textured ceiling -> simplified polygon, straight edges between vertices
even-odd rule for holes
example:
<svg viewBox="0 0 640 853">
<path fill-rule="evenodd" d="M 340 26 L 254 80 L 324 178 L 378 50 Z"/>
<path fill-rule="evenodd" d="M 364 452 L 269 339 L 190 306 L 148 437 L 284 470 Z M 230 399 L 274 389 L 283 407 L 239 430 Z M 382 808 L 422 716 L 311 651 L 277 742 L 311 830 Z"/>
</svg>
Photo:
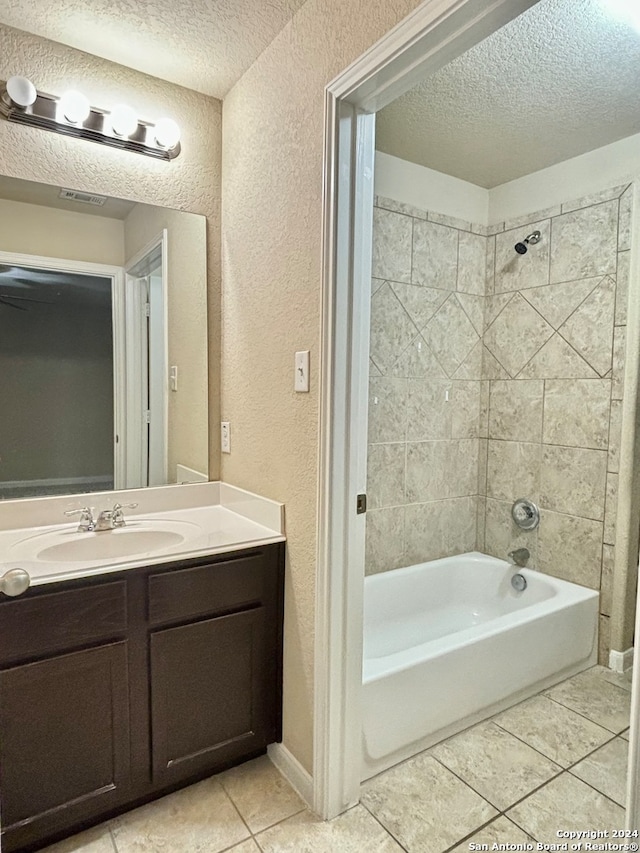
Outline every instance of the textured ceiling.
<svg viewBox="0 0 640 853">
<path fill-rule="evenodd" d="M 544 0 L 378 113 L 376 147 L 381 151 L 490 188 L 634 134 L 640 132 L 640 34 L 605 13 L 604 0 Z"/>
<path fill-rule="evenodd" d="M 289 21 L 306 0 L 131 0 L 3 0 L 0 4 L 0 22 L 67 45 L 154 76 L 221 99 Z M 29 74 L 29 69 L 16 69 L 15 73 Z"/>
</svg>

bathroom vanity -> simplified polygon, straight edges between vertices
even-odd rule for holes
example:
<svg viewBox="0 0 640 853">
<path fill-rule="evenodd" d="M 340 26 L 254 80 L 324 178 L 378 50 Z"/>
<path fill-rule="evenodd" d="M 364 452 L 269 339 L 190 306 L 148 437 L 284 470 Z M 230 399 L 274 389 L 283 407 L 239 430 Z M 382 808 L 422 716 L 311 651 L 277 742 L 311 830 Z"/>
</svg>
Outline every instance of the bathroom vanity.
<svg viewBox="0 0 640 853">
<path fill-rule="evenodd" d="M 56 565 L 55 573 L 35 578 L 27 592 L 15 598 L 0 596 L 0 750 L 3 853 L 29 850 L 265 751 L 267 745 L 281 738 L 281 714 L 284 536 L 222 507 L 194 508 L 191 517 L 212 519 L 207 541 L 222 540 L 221 529 L 245 529 L 245 542 L 220 544 L 213 555 L 155 554 L 146 565 L 139 554 L 133 566 L 105 562 L 80 569 Z M 47 530 L 28 537 L 48 543 L 53 532 Z M 73 528 L 67 525 L 63 534 L 73 541 Z M 19 554 L 25 539 L 12 545 Z"/>
</svg>

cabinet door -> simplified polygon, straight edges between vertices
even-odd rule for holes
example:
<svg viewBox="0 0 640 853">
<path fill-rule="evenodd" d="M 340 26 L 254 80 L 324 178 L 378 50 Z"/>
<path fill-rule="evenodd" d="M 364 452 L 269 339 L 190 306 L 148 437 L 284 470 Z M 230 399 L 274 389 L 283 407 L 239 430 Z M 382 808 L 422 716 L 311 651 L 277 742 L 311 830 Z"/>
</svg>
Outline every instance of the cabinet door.
<svg viewBox="0 0 640 853">
<path fill-rule="evenodd" d="M 127 674 L 127 643 L 118 642 L 91 649 L 58 656 L 0 671 L 0 780 L 3 833 L 2 844 L 3 853 L 25 846 L 117 804 L 129 777 L 129 724 Z"/>
<path fill-rule="evenodd" d="M 266 746 L 265 694 L 266 678 L 264 635 L 264 608 L 259 608 L 154 632 L 150 639 L 152 740 L 152 764 L 155 784 L 171 783 L 216 767 Z"/>
</svg>

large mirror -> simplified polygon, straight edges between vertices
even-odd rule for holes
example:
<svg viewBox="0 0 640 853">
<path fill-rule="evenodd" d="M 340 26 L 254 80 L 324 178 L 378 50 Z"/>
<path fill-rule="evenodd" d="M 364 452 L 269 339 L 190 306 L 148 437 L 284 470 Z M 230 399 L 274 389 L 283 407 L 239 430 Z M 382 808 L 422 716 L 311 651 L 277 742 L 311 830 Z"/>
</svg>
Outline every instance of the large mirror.
<svg viewBox="0 0 640 853">
<path fill-rule="evenodd" d="M 208 415 L 206 273 L 206 217 L 74 190 L 0 176 L 0 483 L 0 499 L 142 487 L 208 480 Z"/>
</svg>

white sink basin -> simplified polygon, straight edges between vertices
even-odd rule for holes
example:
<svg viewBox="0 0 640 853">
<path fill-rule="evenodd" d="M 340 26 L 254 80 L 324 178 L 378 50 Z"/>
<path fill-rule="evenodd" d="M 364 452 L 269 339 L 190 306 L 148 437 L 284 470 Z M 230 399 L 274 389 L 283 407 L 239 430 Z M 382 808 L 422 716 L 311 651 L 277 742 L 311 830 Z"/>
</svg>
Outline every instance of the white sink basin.
<svg viewBox="0 0 640 853">
<path fill-rule="evenodd" d="M 70 540 L 51 545 L 37 552 L 36 559 L 47 562 L 86 561 L 109 557 L 113 558 L 150 552 L 181 544 L 185 540 L 181 534 L 165 531 L 149 531 L 129 530 L 124 529 L 105 532 L 85 534 L 86 538 Z"/>
<path fill-rule="evenodd" d="M 15 544 L 11 550 L 13 558 L 30 559 L 35 561 L 60 563 L 73 562 L 95 562 L 150 554 L 179 546 L 186 540 L 201 534 L 201 526 L 189 522 L 164 520 L 160 525 L 142 521 L 129 523 L 124 527 L 106 531 L 94 532 L 78 532 L 76 528 L 65 527 L 61 530 L 42 533 L 24 539 Z"/>
</svg>

